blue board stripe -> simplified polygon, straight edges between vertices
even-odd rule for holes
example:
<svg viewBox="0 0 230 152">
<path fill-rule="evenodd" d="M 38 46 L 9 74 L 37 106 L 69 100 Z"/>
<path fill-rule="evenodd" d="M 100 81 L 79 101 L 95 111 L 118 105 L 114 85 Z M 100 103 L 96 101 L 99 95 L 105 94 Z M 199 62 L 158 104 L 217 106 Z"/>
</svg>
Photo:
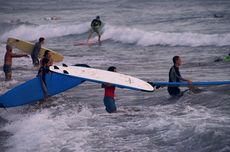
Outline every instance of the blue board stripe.
<svg viewBox="0 0 230 152">
<path fill-rule="evenodd" d="M 186 86 L 191 85 L 187 82 L 150 82 L 150 84 L 157 86 Z M 208 81 L 200 82 L 192 82 L 192 85 L 196 85 L 194 86 L 201 85 L 199 86 L 206 85 L 223 85 L 230 84 L 230 80 L 226 80 L 228 81 L 214 81 L 206 82 Z"/>
</svg>

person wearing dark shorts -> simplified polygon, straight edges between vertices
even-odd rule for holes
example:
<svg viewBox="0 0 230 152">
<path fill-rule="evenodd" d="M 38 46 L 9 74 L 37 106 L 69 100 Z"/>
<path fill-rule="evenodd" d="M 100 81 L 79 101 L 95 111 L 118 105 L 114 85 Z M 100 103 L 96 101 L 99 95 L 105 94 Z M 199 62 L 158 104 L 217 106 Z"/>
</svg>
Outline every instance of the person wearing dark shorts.
<svg viewBox="0 0 230 152">
<path fill-rule="evenodd" d="M 7 81 L 11 80 L 12 76 L 12 67 L 11 69 L 12 65 L 12 58 L 26 57 L 30 57 L 28 55 L 24 54 L 17 54 L 12 52 L 12 47 L 10 45 L 6 45 L 6 52 L 4 57 L 4 61 L 3 70 L 5 74 L 5 80 Z"/>
<path fill-rule="evenodd" d="M 33 50 L 31 54 L 32 62 L 35 67 L 38 67 L 39 65 L 39 61 L 38 56 L 42 46 L 44 44 L 45 38 L 41 37 L 40 37 L 38 42 L 36 43 L 35 44 Z"/>
<path fill-rule="evenodd" d="M 104 97 L 104 104 L 106 108 L 105 109 L 108 113 L 112 113 L 117 111 L 117 109 L 114 97 L 115 97 L 115 86 L 114 86 L 111 84 L 102 84 L 102 88 L 106 89 L 105 90 Z M 116 72 L 116 67 L 115 67 L 112 66 L 108 68 L 108 71 Z"/>
<path fill-rule="evenodd" d="M 187 79 L 182 78 L 181 73 L 180 75 L 179 67 L 180 67 L 182 63 L 180 58 L 179 56 L 175 56 L 173 57 L 173 61 L 174 65 L 171 68 L 169 72 L 169 82 L 176 82 L 187 81 L 188 83 L 192 83 L 192 81 Z M 181 92 L 180 88 L 176 86 L 168 86 L 168 93 L 172 96 L 177 96 L 179 97 L 183 95 L 183 92 Z"/>
</svg>

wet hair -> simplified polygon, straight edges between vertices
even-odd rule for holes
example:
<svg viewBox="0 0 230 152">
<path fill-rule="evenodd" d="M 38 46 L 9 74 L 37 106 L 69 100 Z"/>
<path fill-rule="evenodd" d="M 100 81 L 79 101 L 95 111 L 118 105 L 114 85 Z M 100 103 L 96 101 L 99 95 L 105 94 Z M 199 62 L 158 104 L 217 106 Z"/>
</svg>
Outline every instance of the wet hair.
<svg viewBox="0 0 230 152">
<path fill-rule="evenodd" d="M 47 50 L 46 50 L 43 56 L 43 57 L 47 57 L 49 52 L 51 51 Z"/>
<path fill-rule="evenodd" d="M 96 19 L 100 19 L 100 16 L 96 16 Z"/>
<path fill-rule="evenodd" d="M 230 56 L 230 52 L 228 55 Z"/>
<path fill-rule="evenodd" d="M 177 56 L 174 56 L 173 59 L 172 59 L 174 64 L 176 64 L 176 61 L 181 57 Z"/>
<path fill-rule="evenodd" d="M 10 45 L 6 45 L 6 50 L 12 50 L 12 47 Z"/>
<path fill-rule="evenodd" d="M 108 71 L 115 72 L 116 68 L 117 67 L 111 66 L 108 68 Z"/>
<path fill-rule="evenodd" d="M 45 38 L 44 37 L 40 37 L 39 40 L 39 42 L 41 42 L 45 40 Z"/>
</svg>

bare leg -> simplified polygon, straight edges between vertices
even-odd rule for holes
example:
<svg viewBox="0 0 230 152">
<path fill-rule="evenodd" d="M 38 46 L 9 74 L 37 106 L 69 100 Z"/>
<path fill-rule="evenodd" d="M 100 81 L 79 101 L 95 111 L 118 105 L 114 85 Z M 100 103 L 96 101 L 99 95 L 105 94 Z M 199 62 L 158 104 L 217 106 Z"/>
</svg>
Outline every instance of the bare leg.
<svg viewBox="0 0 230 152">
<path fill-rule="evenodd" d="M 91 29 L 89 32 L 89 34 L 87 42 L 88 43 L 93 33 Z"/>
<path fill-rule="evenodd" d="M 46 85 L 43 80 L 41 76 L 40 76 L 42 88 L 45 94 L 44 99 L 43 100 L 39 102 L 39 106 L 41 107 L 43 103 L 47 101 L 48 95 L 48 90 Z"/>
<path fill-rule="evenodd" d="M 12 77 L 12 73 L 5 73 L 5 81 L 10 81 Z"/>
<path fill-rule="evenodd" d="M 101 39 L 100 41 L 101 36 L 99 32 L 96 32 L 98 36 L 98 43 L 101 44 Z"/>
</svg>

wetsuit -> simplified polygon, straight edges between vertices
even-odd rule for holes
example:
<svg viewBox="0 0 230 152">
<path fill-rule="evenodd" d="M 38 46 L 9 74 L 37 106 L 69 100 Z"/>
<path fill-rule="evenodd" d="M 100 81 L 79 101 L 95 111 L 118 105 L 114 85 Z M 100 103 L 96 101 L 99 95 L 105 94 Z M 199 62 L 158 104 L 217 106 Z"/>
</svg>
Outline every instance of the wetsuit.
<svg viewBox="0 0 230 152">
<path fill-rule="evenodd" d="M 104 100 L 104 104 L 106 108 L 106 111 L 109 113 L 115 112 L 117 110 L 114 97 L 115 97 L 115 87 L 113 86 L 109 86 L 103 85 L 101 86 L 105 88 Z"/>
<path fill-rule="evenodd" d="M 47 84 L 46 85 L 46 81 L 45 77 L 46 79 L 46 74 L 49 73 L 49 67 L 47 66 L 44 66 L 40 67 L 40 68 L 37 75 L 40 79 L 41 81 L 42 86 L 44 93 L 48 93 Z"/>
<path fill-rule="evenodd" d="M 39 54 L 41 47 L 41 43 L 39 42 L 38 41 L 35 45 L 33 50 L 31 54 L 32 61 L 34 66 L 38 66 L 39 64 L 38 54 Z"/>
<path fill-rule="evenodd" d="M 101 28 L 102 22 L 98 19 L 94 19 L 91 23 L 91 27 L 93 31 L 93 32 L 97 32 L 98 34 L 99 30 L 100 26 Z"/>
<path fill-rule="evenodd" d="M 179 82 L 184 80 L 181 76 L 179 69 L 179 68 L 174 65 L 175 66 L 172 66 L 169 72 L 169 82 Z M 168 93 L 172 96 L 180 96 L 181 92 L 180 88 L 176 86 L 177 87 L 173 86 L 174 87 L 170 86 L 172 87 L 168 87 Z"/>
</svg>

